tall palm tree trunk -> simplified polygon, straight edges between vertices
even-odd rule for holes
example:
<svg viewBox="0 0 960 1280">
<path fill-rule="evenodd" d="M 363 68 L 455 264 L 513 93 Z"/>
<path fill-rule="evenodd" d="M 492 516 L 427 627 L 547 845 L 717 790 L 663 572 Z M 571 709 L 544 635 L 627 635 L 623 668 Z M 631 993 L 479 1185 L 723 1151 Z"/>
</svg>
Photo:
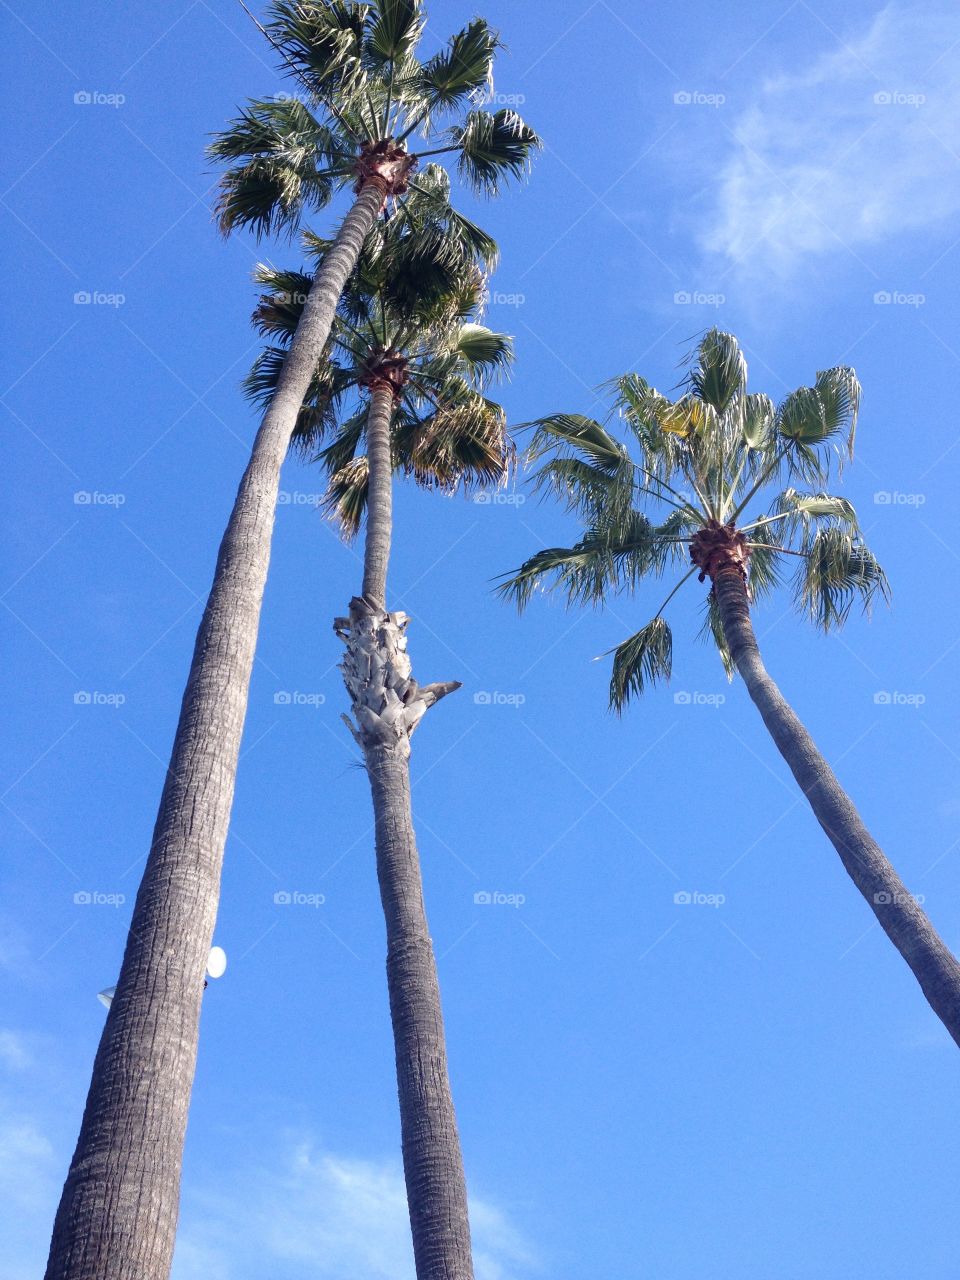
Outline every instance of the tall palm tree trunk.
<svg viewBox="0 0 960 1280">
<path fill-rule="evenodd" d="M 98 1048 L 79 1137 L 55 1221 L 45 1280 L 167 1280 L 171 1267 L 178 1210 L 182 1154 L 197 1051 L 204 972 L 217 912 L 220 878 L 267 569 L 281 466 L 310 380 L 328 338 L 338 299 L 382 204 L 383 186 L 369 182 L 359 193 L 315 279 L 273 400 L 259 428 L 220 549 L 212 588 L 200 626 L 146 868 L 136 900 L 115 997 Z"/>
<path fill-rule="evenodd" d="M 386 925 L 388 989 L 395 1046 L 405 1179 L 418 1280 L 474 1280 L 465 1177 L 448 1073 L 444 1029 L 437 972 L 423 899 L 421 872 L 411 812 L 409 760 L 411 733 L 430 705 L 460 686 L 456 682 L 419 686 L 412 676 L 406 649 L 406 616 L 385 610 L 387 561 L 390 543 L 392 466 L 390 436 L 394 394 L 389 386 L 373 386 L 366 429 L 369 472 L 363 597 L 351 600 L 349 619 L 336 619 L 335 627 L 348 646 L 342 667 L 356 723 L 351 727 L 363 752 L 372 791 L 378 880 Z"/>
<path fill-rule="evenodd" d="M 815 743 L 764 667 L 751 621 L 748 596 L 743 574 L 738 567 L 721 568 L 713 580 L 725 636 L 735 664 L 777 747 L 803 791 L 815 815 L 839 855 L 843 865 L 873 911 L 879 923 L 908 964 L 931 1006 L 960 1046 L 960 963 L 949 951 L 868 830 Z"/>
</svg>

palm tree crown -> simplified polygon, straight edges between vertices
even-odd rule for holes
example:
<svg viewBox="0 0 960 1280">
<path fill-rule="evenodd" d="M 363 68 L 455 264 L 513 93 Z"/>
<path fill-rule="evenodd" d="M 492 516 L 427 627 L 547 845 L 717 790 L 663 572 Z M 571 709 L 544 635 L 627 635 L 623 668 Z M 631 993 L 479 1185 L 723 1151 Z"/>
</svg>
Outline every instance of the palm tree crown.
<svg viewBox="0 0 960 1280">
<path fill-rule="evenodd" d="M 343 0 L 274 0 L 263 30 L 305 95 L 250 100 L 237 119 L 210 144 L 210 155 L 228 165 L 221 182 L 216 216 L 224 233 L 247 225 L 258 234 L 295 233 L 305 212 L 325 208 L 337 190 L 350 183 L 377 182 L 386 196 L 400 197 L 419 185 L 412 175 L 423 156 L 455 155 L 461 179 L 476 192 L 495 196 L 506 178 L 522 176 L 540 139 L 513 110 L 486 111 L 480 108 L 492 86 L 493 59 L 501 41 L 483 19 L 477 18 L 450 39 L 446 48 L 424 61 L 416 56 L 427 18 L 421 0 L 379 0 L 375 3 L 350 3 Z M 457 221 L 468 240 L 475 231 L 466 219 Z M 415 136 L 424 142 L 420 152 L 409 149 Z"/>
<path fill-rule="evenodd" d="M 367 460 L 362 450 L 371 390 L 388 385 L 393 398 L 391 429 L 394 467 L 421 485 L 446 491 L 502 483 L 508 474 L 512 453 L 503 409 L 482 393 L 491 380 L 506 372 L 513 358 L 513 340 L 478 323 L 486 292 L 486 277 L 469 254 L 452 254 L 433 222 L 433 188 L 443 186 L 445 174 L 432 168 L 424 174 L 424 194 L 412 196 L 407 219 L 391 218 L 369 239 L 341 299 L 325 356 L 317 367 L 294 433 L 294 444 L 305 456 L 315 456 L 329 475 L 328 503 L 348 537 L 358 532 L 367 498 Z M 245 388 L 256 402 L 268 403 L 275 390 L 288 344 L 296 330 L 312 276 L 261 265 L 256 279 L 267 288 L 253 317 L 258 329 L 276 342 L 259 355 Z M 327 243 L 308 233 L 303 244 L 309 256 L 321 258 Z"/>
<path fill-rule="evenodd" d="M 614 649 L 610 704 L 618 711 L 649 682 L 671 676 L 672 634 L 663 612 L 681 586 L 696 574 L 702 582 L 724 564 L 737 566 L 754 598 L 780 587 L 792 565 L 794 598 L 799 609 L 824 631 L 844 624 L 857 597 L 867 606 L 875 596 L 889 597 L 887 578 L 863 540 L 851 502 L 826 492 L 833 464 L 841 471 L 844 458 L 852 458 L 861 387 L 852 368 L 836 367 L 817 373 L 814 386 L 796 389 L 777 406 L 764 394 L 747 392 L 747 363 L 734 336 L 712 329 L 698 343 L 675 400 L 663 395 L 635 373 L 613 381 L 615 409 L 628 434 L 629 446 L 596 421 L 579 415 L 557 414 L 536 421 L 530 456 L 541 463 L 534 480 L 539 489 L 557 493 L 583 520 L 583 534 L 572 547 L 544 549 L 526 561 L 499 589 L 523 607 L 540 585 L 562 590 L 570 603 L 601 603 L 610 594 L 633 590 L 643 578 L 689 564 L 651 621 Z M 716 640 L 729 675 L 734 671 L 713 591 L 704 630 Z"/>
</svg>

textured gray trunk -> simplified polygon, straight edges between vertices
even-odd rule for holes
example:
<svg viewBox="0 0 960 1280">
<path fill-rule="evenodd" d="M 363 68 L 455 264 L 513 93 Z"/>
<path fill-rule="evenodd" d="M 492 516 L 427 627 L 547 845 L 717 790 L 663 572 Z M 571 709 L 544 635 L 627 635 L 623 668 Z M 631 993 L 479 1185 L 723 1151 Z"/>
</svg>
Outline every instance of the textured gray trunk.
<svg viewBox="0 0 960 1280">
<path fill-rule="evenodd" d="M 819 822 L 838 853 L 847 872 L 868 903 L 884 931 L 907 962 L 928 1001 L 956 1042 L 960 1045 L 960 964 L 947 948 L 870 833 L 813 740 L 764 667 L 751 622 L 747 592 L 742 576 L 735 569 L 718 572 L 714 585 L 725 634 L 733 659 L 780 753 L 792 771 Z"/>
<path fill-rule="evenodd" d="M 421 874 L 411 811 L 409 766 L 410 736 L 427 709 L 460 685 L 452 683 L 419 686 L 412 676 L 406 649 L 406 615 L 385 612 L 387 558 L 389 553 L 392 472 L 389 435 L 393 404 L 390 389 L 373 390 L 367 426 L 367 446 L 370 471 L 364 570 L 364 596 L 351 601 L 349 618 L 336 619 L 335 627 L 347 646 L 342 667 L 355 721 L 349 725 L 364 755 L 373 797 L 377 869 L 387 935 L 387 978 L 395 1047 L 405 1178 L 418 1280 L 474 1280 L 465 1177 L 448 1073 L 444 1029 L 436 967 L 423 899 Z"/>
<path fill-rule="evenodd" d="M 55 1221 L 45 1280 L 166 1280 L 170 1272 L 177 1219 L 183 1145 L 196 1059 L 204 972 L 217 912 L 220 877 L 270 549 L 280 471 L 306 390 L 329 334 L 337 301 L 382 203 L 382 191 L 370 184 L 360 193 L 314 281 L 274 397 L 257 434 L 220 549 L 213 584 L 199 630 L 146 869 L 137 896 L 116 992 L 97 1052 L 80 1134 Z"/>
</svg>

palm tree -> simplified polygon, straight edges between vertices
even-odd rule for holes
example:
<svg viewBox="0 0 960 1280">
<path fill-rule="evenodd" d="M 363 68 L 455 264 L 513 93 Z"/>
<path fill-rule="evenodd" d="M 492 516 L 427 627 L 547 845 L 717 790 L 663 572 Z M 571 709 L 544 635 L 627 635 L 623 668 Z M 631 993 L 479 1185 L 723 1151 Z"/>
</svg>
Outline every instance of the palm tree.
<svg viewBox="0 0 960 1280">
<path fill-rule="evenodd" d="M 960 1045 L 960 967 L 868 830 L 812 738 L 765 669 L 751 622 L 750 602 L 780 586 L 788 566 L 795 565 L 794 596 L 800 612 L 825 631 L 844 624 L 855 602 L 888 597 L 887 578 L 862 539 L 851 502 L 826 492 L 832 461 L 852 456 L 860 390 L 854 371 L 841 366 L 818 373 L 814 386 L 796 389 L 778 407 L 765 395 L 747 392 L 747 364 L 734 337 L 713 329 L 700 340 L 677 399 L 664 396 L 634 373 L 614 381 L 615 401 L 633 450 L 595 421 L 572 415 L 548 416 L 537 423 L 531 452 L 542 461 L 536 483 L 563 497 L 584 521 L 583 535 L 573 547 L 541 550 L 500 587 L 522 607 L 541 583 L 565 592 L 569 603 L 598 603 L 686 561 L 689 565 L 650 622 L 615 648 L 609 701 L 618 712 L 651 682 L 671 677 L 672 635 L 663 611 L 689 578 L 711 582 L 705 632 L 716 640 L 730 675 L 738 670 L 766 726 L 847 871 L 951 1035 Z M 764 513 L 756 513 L 769 490 L 775 492 Z"/>
<path fill-rule="evenodd" d="M 473 109 L 488 87 L 498 37 L 478 18 L 426 62 L 415 56 L 426 15 L 416 0 L 382 0 L 373 4 L 276 1 L 264 29 L 306 98 L 253 101 L 210 148 L 226 164 L 217 212 L 223 232 L 249 226 L 257 235 L 293 231 L 306 213 L 322 209 L 344 185 L 354 184 L 354 199 L 316 273 L 252 449 L 219 551 L 212 588 L 200 625 L 146 868 L 136 900 L 117 988 L 98 1049 L 81 1129 L 55 1219 L 46 1280 L 166 1280 L 172 1263 L 184 1138 L 197 1051 L 204 968 L 216 917 L 222 863 L 269 555 L 280 471 L 303 400 L 330 332 L 340 293 L 386 201 L 405 217 L 404 195 L 417 187 L 413 172 L 423 154 L 450 155 L 467 186 L 495 196 L 506 179 L 521 175 L 539 140 L 514 112 Z M 466 219 L 450 212 L 449 239 L 492 257 L 494 244 Z M 424 141 L 419 154 L 409 146 L 416 135 Z"/>
<path fill-rule="evenodd" d="M 512 357 L 512 340 L 475 322 L 486 280 L 468 258 L 417 263 L 411 274 L 383 269 L 396 255 L 366 251 L 340 306 L 326 360 L 319 365 L 302 410 L 296 437 L 301 450 L 312 453 L 329 432 L 335 435 L 317 456 L 329 475 L 327 504 L 348 537 L 365 525 L 362 590 L 334 626 L 347 648 L 341 667 L 351 702 L 352 720 L 344 717 L 363 754 L 373 797 L 377 870 L 387 934 L 387 978 L 395 1045 L 404 1168 L 418 1280 L 470 1280 L 473 1275 L 465 1178 L 449 1079 L 438 979 L 426 914 L 410 798 L 410 736 L 428 709 L 459 686 L 459 682 L 417 684 L 407 653 L 407 615 L 387 609 L 387 573 L 393 529 L 392 494 L 394 472 L 411 476 L 419 485 L 444 491 L 503 482 L 511 459 L 503 410 L 481 393 L 486 380 L 506 369 Z M 259 277 L 268 289 L 255 316 L 261 331 L 286 345 L 295 334 L 308 275 L 263 268 Z M 264 351 L 248 380 L 248 391 L 259 400 L 268 400 L 277 384 L 283 345 Z M 311 254 L 324 249 L 308 240 Z"/>
</svg>

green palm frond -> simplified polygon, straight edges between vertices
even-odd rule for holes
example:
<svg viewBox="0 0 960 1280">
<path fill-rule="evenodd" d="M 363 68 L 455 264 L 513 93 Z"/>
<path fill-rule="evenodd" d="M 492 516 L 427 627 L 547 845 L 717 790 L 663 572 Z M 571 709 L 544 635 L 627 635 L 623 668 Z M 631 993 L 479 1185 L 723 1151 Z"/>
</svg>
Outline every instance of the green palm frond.
<svg viewBox="0 0 960 1280">
<path fill-rule="evenodd" d="M 312 455 L 321 439 L 334 428 L 339 418 L 340 403 L 344 394 L 355 381 L 350 374 L 331 362 L 325 361 L 320 364 L 315 372 L 299 412 L 290 447 L 304 458 Z M 258 357 L 243 384 L 243 393 L 263 410 L 268 406 L 276 390 L 287 353 L 283 347 L 267 347 Z"/>
<path fill-rule="evenodd" d="M 890 592 L 888 579 L 873 554 L 857 535 L 842 527 L 828 527 L 817 532 L 811 543 L 805 562 L 798 577 L 796 595 L 798 605 L 818 627 L 825 631 L 842 626 L 858 597 L 866 611 L 878 596 L 889 602 Z"/>
<path fill-rule="evenodd" d="M 214 213 L 224 235 L 239 227 L 249 227 L 258 235 L 295 232 L 305 211 L 322 209 L 331 199 L 337 174 L 349 172 L 351 162 L 335 132 L 320 122 L 297 98 L 253 100 L 208 147 L 210 157 L 229 164 L 220 182 Z"/>
<path fill-rule="evenodd" d="M 611 591 L 635 588 L 649 568 L 654 545 L 649 522 L 640 512 L 631 512 L 624 523 L 613 526 L 598 526 L 586 530 L 582 538 L 571 547 L 545 549 L 529 559 L 497 588 L 498 595 L 513 600 L 522 612 L 536 590 L 559 590 L 565 594 L 568 606 L 579 604 L 600 605 Z"/>
<path fill-rule="evenodd" d="M 368 490 L 368 465 L 366 457 L 358 457 L 330 476 L 323 502 L 324 510 L 336 521 L 344 538 L 350 540 L 355 537 L 361 526 L 367 502 Z"/>
<path fill-rule="evenodd" d="M 393 63 L 403 64 L 412 57 L 426 24 L 426 16 L 418 0 L 376 0 L 375 4 L 369 6 L 369 14 L 366 20 L 364 53 L 366 64 L 370 67 L 378 69 Z"/>
<path fill-rule="evenodd" d="M 715 645 L 722 662 L 728 681 L 732 681 L 736 674 L 736 668 L 726 640 L 719 608 L 715 593 L 711 591 L 708 595 L 704 605 L 705 613 L 704 621 L 698 634 L 698 639 Z"/>
<path fill-rule="evenodd" d="M 484 20 L 477 18 L 450 39 L 448 47 L 435 55 L 422 67 L 416 86 L 432 114 L 444 109 L 450 109 L 492 88 L 493 61 L 496 50 L 501 47 L 499 37 Z"/>
<path fill-rule="evenodd" d="M 543 145 L 535 132 L 511 109 L 502 109 L 494 113 L 483 111 L 470 112 L 462 125 L 454 126 L 448 134 L 452 146 L 458 149 L 458 166 L 462 179 L 478 193 L 493 196 L 498 195 L 506 178 L 522 178 L 529 169 L 533 153 Z"/>
<path fill-rule="evenodd" d="M 279 271 L 266 264 L 258 264 L 254 272 L 254 279 L 256 283 L 265 287 L 267 291 L 260 298 L 252 317 L 255 328 L 263 336 L 280 338 L 284 342 L 290 342 L 299 322 L 312 284 L 312 277 L 302 272 Z"/>
<path fill-rule="evenodd" d="M 669 680 L 672 672 L 672 633 L 664 617 L 658 616 L 614 649 L 614 659 L 609 693 L 610 707 L 619 713 L 623 711 L 631 698 L 642 695 L 646 687 L 659 681 Z"/>
<path fill-rule="evenodd" d="M 821 445 L 839 435 L 844 435 L 847 452 L 852 455 L 860 398 L 860 386 L 854 371 L 847 367 L 839 367 L 817 373 L 815 387 L 802 387 L 792 393 L 780 405 L 777 412 L 777 428 L 780 435 L 789 440 L 807 446 Z"/>
<path fill-rule="evenodd" d="M 711 406 L 719 414 L 725 413 L 734 398 L 745 389 L 747 374 L 747 365 L 739 344 L 734 336 L 713 328 L 705 334 L 695 352 L 694 363 L 688 378 L 689 384 L 697 397 Z"/>
<path fill-rule="evenodd" d="M 337 95 L 346 101 L 366 85 L 363 57 L 364 25 L 371 7 L 366 4 L 348 3 L 335 0 L 275 0 L 270 7 L 266 29 L 269 37 L 298 78 L 308 85 L 319 100 L 324 101 Z"/>
<path fill-rule="evenodd" d="M 507 335 L 497 333 L 479 324 L 465 324 L 461 327 L 456 343 L 456 350 L 468 374 L 481 385 L 507 372 L 514 359 L 513 339 Z"/>
<path fill-rule="evenodd" d="M 469 388 L 448 389 L 437 396 L 430 413 L 422 417 L 411 413 L 398 424 L 397 444 L 399 464 L 420 486 L 449 492 L 502 485 L 508 478 L 513 454 L 503 410 Z"/>
<path fill-rule="evenodd" d="M 612 474 L 620 470 L 629 459 L 626 449 L 604 428 L 594 420 L 578 414 L 554 414 L 523 425 L 533 426 L 535 430 L 530 449 L 530 458 L 535 461 L 551 449 L 559 448 L 565 456 L 570 452 L 582 454 L 593 466 Z"/>
</svg>

